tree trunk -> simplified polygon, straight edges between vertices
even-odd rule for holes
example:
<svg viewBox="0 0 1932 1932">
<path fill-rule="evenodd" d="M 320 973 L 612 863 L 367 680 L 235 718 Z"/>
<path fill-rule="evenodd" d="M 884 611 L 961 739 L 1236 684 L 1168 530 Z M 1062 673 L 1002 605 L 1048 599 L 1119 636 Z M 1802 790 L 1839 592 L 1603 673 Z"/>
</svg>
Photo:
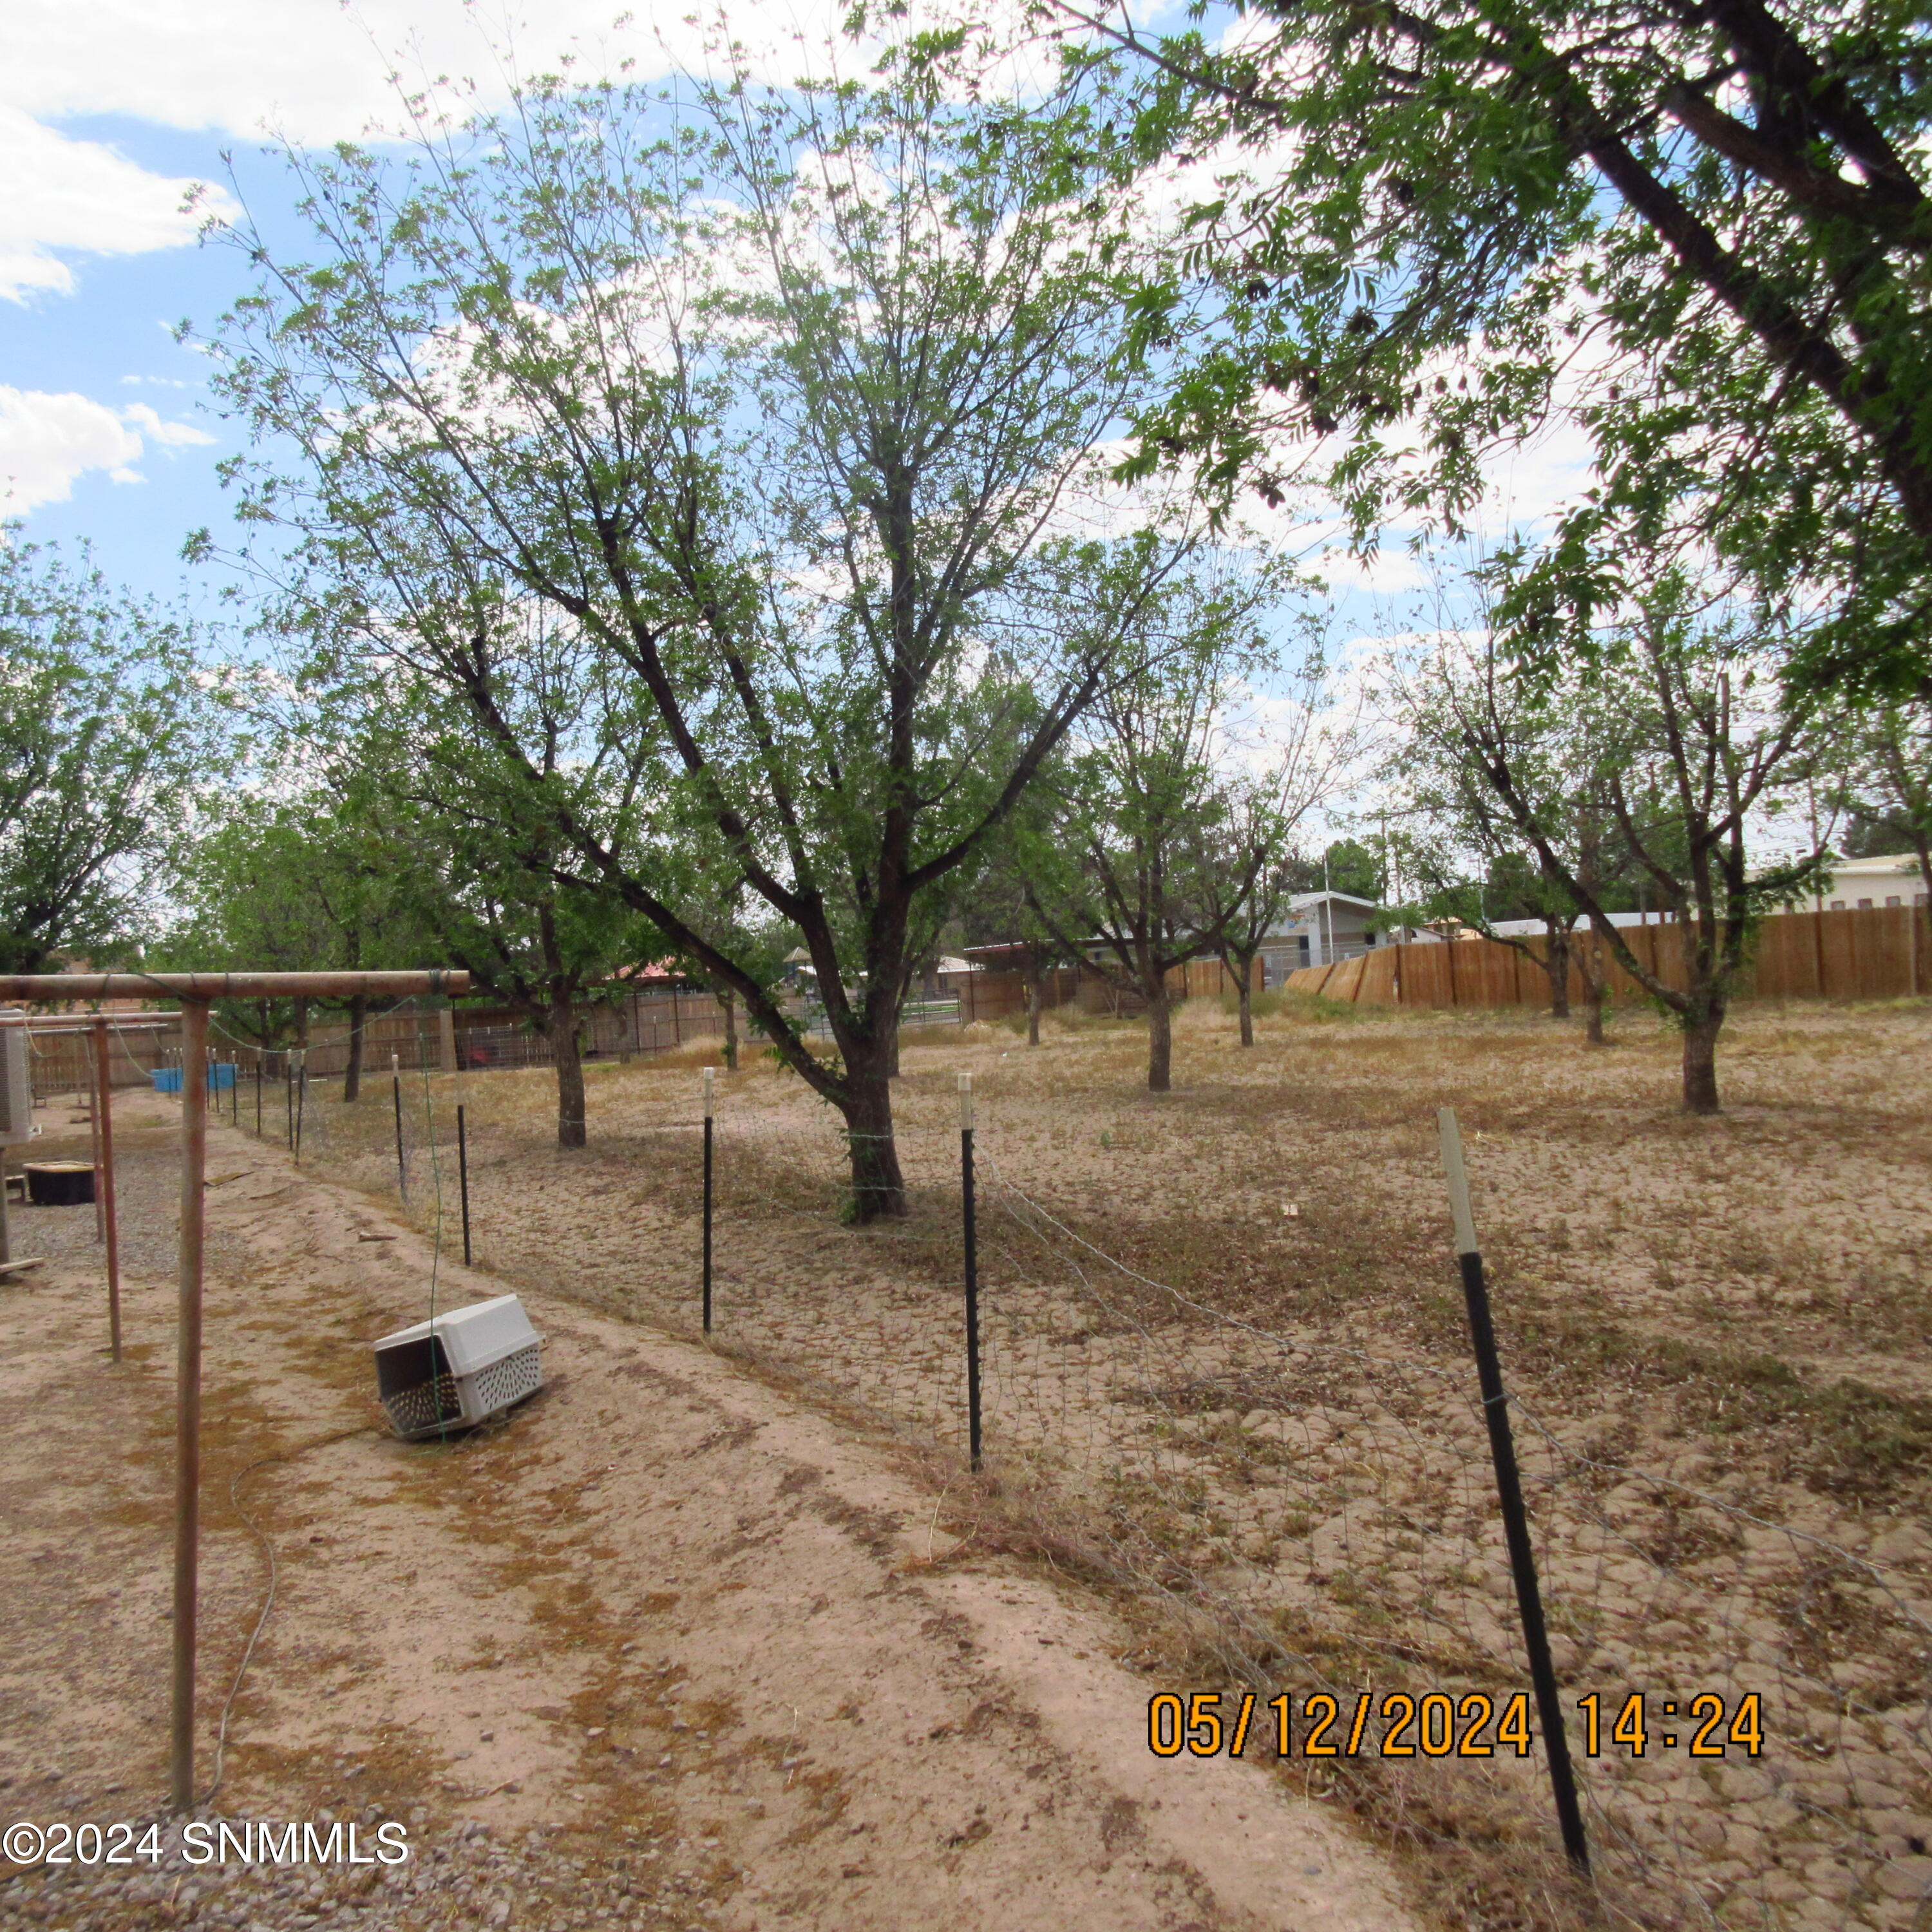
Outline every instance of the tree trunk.
<svg viewBox="0 0 1932 1932">
<path fill-rule="evenodd" d="M 1252 958 L 1239 961 L 1237 974 L 1240 1036 L 1240 1043 L 1243 1048 L 1251 1048 L 1255 1046 L 1252 999 Z"/>
<path fill-rule="evenodd" d="M 1608 998 L 1607 976 L 1600 940 L 1592 931 L 1577 952 L 1577 961 L 1586 1004 L 1586 1041 L 1597 1047 L 1607 1045 L 1604 1016 Z"/>
<path fill-rule="evenodd" d="M 1591 1046 L 1602 1046 L 1607 1044 L 1604 1021 L 1608 1000 L 1607 978 L 1600 956 L 1582 968 L 1586 1004 L 1586 1040 Z"/>
<path fill-rule="evenodd" d="M 1042 992 L 1041 970 L 1037 962 L 1030 958 L 1027 982 L 1028 1045 L 1030 1047 L 1040 1046 Z"/>
<path fill-rule="evenodd" d="M 899 1056 L 899 1027 L 896 1016 L 889 1030 L 886 1046 L 886 1069 L 887 1078 L 893 1080 L 901 1077 Z"/>
<path fill-rule="evenodd" d="M 857 1225 L 903 1216 L 906 1210 L 904 1186 L 894 1140 L 887 1042 L 880 1040 L 848 1054 L 844 1097 L 838 1102 L 846 1124 L 852 1184 L 849 1218 Z"/>
<path fill-rule="evenodd" d="M 1714 1004 L 1701 1010 L 1695 1007 L 1683 1018 L 1683 1104 L 1685 1112 L 1697 1115 L 1717 1114 L 1720 1108 L 1715 1067 L 1716 1047 L 1724 1015 L 1721 1004 Z"/>
<path fill-rule="evenodd" d="M 1150 1044 L 1148 1083 L 1150 1091 L 1165 1094 L 1171 1090 L 1172 1033 L 1172 1000 L 1162 975 L 1156 991 L 1149 996 L 1148 1011 Z"/>
<path fill-rule="evenodd" d="M 554 1002 L 545 1016 L 544 1024 L 556 1068 L 558 1091 L 558 1144 L 568 1149 L 586 1145 L 586 1095 L 580 1050 L 580 1029 L 573 1003 L 566 998 Z"/>
<path fill-rule="evenodd" d="M 365 996 L 356 995 L 350 1002 L 350 1030 L 346 1065 L 344 1075 L 343 1099 L 345 1104 L 355 1102 L 359 1097 L 364 1056 L 364 1037 L 368 1003 Z"/>
<path fill-rule="evenodd" d="M 1550 985 L 1552 1018 L 1566 1021 L 1570 1016 L 1569 976 L 1571 940 L 1568 929 L 1546 922 L 1546 944 L 1544 968 Z"/>
<path fill-rule="evenodd" d="M 725 1070 L 734 1072 L 738 1070 L 738 1037 L 736 1028 L 735 994 L 728 990 L 719 997 L 724 1014 L 723 1058 Z"/>
</svg>

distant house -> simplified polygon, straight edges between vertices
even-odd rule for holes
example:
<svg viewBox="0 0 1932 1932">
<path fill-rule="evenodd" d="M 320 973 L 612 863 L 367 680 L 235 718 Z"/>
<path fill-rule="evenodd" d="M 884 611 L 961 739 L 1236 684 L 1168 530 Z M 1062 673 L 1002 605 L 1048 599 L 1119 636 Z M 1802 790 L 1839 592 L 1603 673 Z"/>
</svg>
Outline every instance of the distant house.
<svg viewBox="0 0 1932 1932">
<path fill-rule="evenodd" d="M 119 998 L 96 1000 L 35 1002 L 44 1011 L 82 1011 L 108 1012 L 145 1010 L 154 1004 L 151 997 Z M 114 969 L 101 967 L 85 956 L 55 955 L 40 970 L 65 975 L 88 974 Z"/>
<path fill-rule="evenodd" d="M 957 956 L 941 956 L 930 967 L 917 975 L 908 994 L 915 1000 L 931 1001 L 960 998 L 962 982 L 976 970 L 970 961 Z"/>
<path fill-rule="evenodd" d="M 608 986 L 620 986 L 631 992 L 649 994 L 684 990 L 704 990 L 707 983 L 700 976 L 663 961 L 618 968 L 604 983 Z"/>
<path fill-rule="evenodd" d="M 1541 938 L 1547 932 L 1546 922 L 1539 918 L 1492 921 L 1488 929 L 1498 938 Z M 1652 910 L 1643 911 L 1613 912 L 1607 915 L 1611 926 L 1619 929 L 1674 922 L 1675 914 L 1663 910 Z M 1580 936 L 1591 931 L 1590 921 L 1580 917 L 1572 928 Z M 1471 930 L 1462 936 L 1471 938 L 1480 936 Z"/>
<path fill-rule="evenodd" d="M 1903 854 L 1842 860 L 1836 864 L 1828 883 L 1810 908 L 1838 910 L 1879 906 L 1926 905 L 1928 894 L 1915 855 Z"/>
<path fill-rule="evenodd" d="M 1282 985 L 1291 971 L 1358 956 L 1379 942 L 1367 923 L 1378 909 L 1375 902 L 1338 892 L 1326 891 L 1298 894 L 1291 899 L 1287 914 L 1266 935 L 1261 951 L 1268 986 Z"/>
</svg>

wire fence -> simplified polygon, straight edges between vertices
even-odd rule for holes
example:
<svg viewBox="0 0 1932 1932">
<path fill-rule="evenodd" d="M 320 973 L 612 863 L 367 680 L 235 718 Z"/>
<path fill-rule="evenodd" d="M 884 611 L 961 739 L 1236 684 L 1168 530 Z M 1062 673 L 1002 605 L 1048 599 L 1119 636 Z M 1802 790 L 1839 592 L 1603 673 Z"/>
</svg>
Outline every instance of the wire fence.
<svg viewBox="0 0 1932 1932">
<path fill-rule="evenodd" d="M 960 1132 L 931 1100 L 901 1106 L 895 1144 L 907 1184 L 905 1215 L 859 1230 L 842 1224 L 849 1147 L 833 1116 L 772 1100 L 770 1082 L 724 1093 L 714 1122 L 713 1329 L 719 1344 L 785 1366 L 959 1460 L 962 1505 L 1032 1524 L 1041 1547 L 1104 1570 L 1186 1634 L 1216 1708 L 1150 1681 L 1150 1750 L 1216 1750 L 1274 1758 L 1306 1790 L 1336 1796 L 1396 1844 L 1426 1851 L 1450 1915 L 1465 1924 L 1858 1927 L 1916 1932 L 1932 1924 L 1932 1539 L 1881 1496 L 1808 1454 L 1807 1436 L 1851 1426 L 1841 1415 L 1754 1432 L 1687 1399 L 1656 1428 L 1657 1391 L 1607 1364 L 1504 1360 L 1541 1580 L 1594 1861 L 1587 1888 L 1568 1875 L 1557 1844 L 1474 1371 L 1448 1342 L 1398 1347 L 1369 1315 L 1184 1290 L 1118 1254 L 1052 1180 L 1052 1148 L 1004 1132 L 997 1101 L 980 1097 L 976 1139 L 978 1298 L 986 1488 L 968 1475 Z M 553 1193 L 524 1142 L 487 1127 L 468 1147 L 480 1265 L 575 1286 L 620 1313 L 690 1331 L 699 1322 L 702 1106 L 695 1069 L 687 1109 L 631 1132 L 628 1190 L 580 1227 L 586 1201 Z M 396 1196 L 457 1251 L 456 1083 L 382 1068 L 358 1108 L 269 1082 L 260 1097 L 263 1130 L 334 1178 Z M 246 1079 L 218 1099 L 250 1131 L 258 1097 Z"/>
</svg>

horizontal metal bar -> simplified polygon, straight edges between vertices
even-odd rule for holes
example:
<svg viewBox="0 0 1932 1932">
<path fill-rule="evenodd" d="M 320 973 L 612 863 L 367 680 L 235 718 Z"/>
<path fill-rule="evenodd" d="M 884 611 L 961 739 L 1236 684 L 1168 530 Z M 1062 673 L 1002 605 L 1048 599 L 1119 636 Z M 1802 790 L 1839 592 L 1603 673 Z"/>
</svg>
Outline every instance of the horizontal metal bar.
<svg viewBox="0 0 1932 1932">
<path fill-rule="evenodd" d="M 357 995 L 466 994 L 470 989 L 469 972 L 458 969 L 430 969 L 421 971 L 280 973 L 176 974 L 114 973 L 0 976 L 0 1000 L 48 1000 L 159 996 L 196 1000 L 220 998 L 339 998 Z"/>
<path fill-rule="evenodd" d="M 32 1014 L 16 1010 L 0 1010 L 0 1026 L 25 1025 L 31 1033 L 90 1033 L 96 1025 L 104 1024 L 115 1030 L 159 1031 L 180 1025 L 182 1016 L 178 1012 L 128 1013 Z"/>
</svg>

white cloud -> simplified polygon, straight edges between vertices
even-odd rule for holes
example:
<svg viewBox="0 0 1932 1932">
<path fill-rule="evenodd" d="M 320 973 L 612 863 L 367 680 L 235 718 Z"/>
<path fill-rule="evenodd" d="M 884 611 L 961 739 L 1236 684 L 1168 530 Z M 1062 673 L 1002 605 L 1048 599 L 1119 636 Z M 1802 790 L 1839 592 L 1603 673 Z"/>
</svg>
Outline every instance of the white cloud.
<svg viewBox="0 0 1932 1932">
<path fill-rule="evenodd" d="M 0 514 L 19 515 L 43 504 L 66 501 L 76 479 L 90 471 L 103 470 L 116 483 L 136 483 L 145 480 L 134 466 L 150 442 L 164 447 L 212 443 L 214 438 L 192 424 L 166 422 L 146 404 L 118 411 L 80 393 L 26 391 L 0 385 Z"/>
<path fill-rule="evenodd" d="M 398 86 L 464 112 L 506 100 L 514 77 L 568 69 L 584 80 L 722 70 L 728 58 L 754 76 L 787 82 L 806 74 L 863 73 L 874 50 L 845 41 L 841 31 L 846 0 L 764 0 L 730 10 L 728 56 L 720 50 L 722 10 L 627 10 L 622 0 L 550 0 L 524 16 L 504 0 L 480 6 L 454 0 L 9 0 L 5 63 L 0 64 L 0 176 L 8 184 L 0 216 L 0 296 L 72 292 L 73 276 L 57 250 L 136 253 L 190 239 L 196 220 L 179 209 L 190 183 L 150 174 L 107 146 L 68 138 L 45 123 L 77 115 L 118 115 L 170 128 L 254 137 L 271 130 L 305 145 L 359 139 L 402 121 Z M 1012 41 L 1024 40 L 1016 0 L 996 0 L 994 16 L 1013 6 Z M 231 212 L 217 190 L 209 211 Z"/>
<path fill-rule="evenodd" d="M 398 104 L 387 78 L 393 66 L 409 83 L 470 81 L 486 105 L 506 97 L 509 72 L 543 73 L 572 55 L 585 77 L 611 76 L 627 58 L 644 76 L 704 65 L 708 29 L 683 20 L 681 10 L 627 11 L 622 0 L 548 0 L 541 10 L 465 5 L 461 0 L 363 0 L 351 8 L 332 0 L 9 0 L 6 72 L 0 76 L 0 98 L 40 118 L 86 113 L 120 113 L 167 126 L 253 134 L 268 124 L 306 143 L 360 138 L 371 122 L 393 122 Z M 830 0 L 766 2 L 733 10 L 730 31 L 758 69 L 785 80 L 816 64 L 817 52 L 836 38 L 843 8 Z"/>
<path fill-rule="evenodd" d="M 507 99 L 512 76 L 569 70 L 585 80 L 724 71 L 728 53 L 754 77 L 785 84 L 805 75 L 856 76 L 867 72 L 880 43 L 849 40 L 842 32 L 848 0 L 695 0 L 692 7 L 652 9 L 616 0 L 545 0 L 541 7 L 505 0 L 8 0 L 6 64 L 0 71 L 0 99 L 42 119 L 81 114 L 120 114 L 176 128 L 222 130 L 246 136 L 269 126 L 304 144 L 356 139 L 399 116 L 392 71 L 410 88 L 489 106 Z M 1058 67 L 1056 50 L 1030 22 L 1022 0 L 989 0 L 975 15 L 984 40 L 1010 53 L 992 76 L 992 86 L 1036 86 Z M 914 0 L 907 17 L 892 25 L 895 39 L 957 16 L 952 0 Z"/>
<path fill-rule="evenodd" d="M 73 273 L 56 251 L 125 255 L 177 245 L 192 239 L 200 218 L 182 206 L 194 183 L 153 174 L 100 143 L 74 140 L 37 122 L 18 108 L 0 106 L 0 176 L 8 184 L 0 203 L 0 296 L 17 302 L 31 292 L 71 292 Z"/>
<path fill-rule="evenodd" d="M 135 404 L 121 412 L 124 420 L 159 444 L 172 447 L 213 445 L 215 436 L 190 424 L 164 422 L 150 406 Z"/>
</svg>

